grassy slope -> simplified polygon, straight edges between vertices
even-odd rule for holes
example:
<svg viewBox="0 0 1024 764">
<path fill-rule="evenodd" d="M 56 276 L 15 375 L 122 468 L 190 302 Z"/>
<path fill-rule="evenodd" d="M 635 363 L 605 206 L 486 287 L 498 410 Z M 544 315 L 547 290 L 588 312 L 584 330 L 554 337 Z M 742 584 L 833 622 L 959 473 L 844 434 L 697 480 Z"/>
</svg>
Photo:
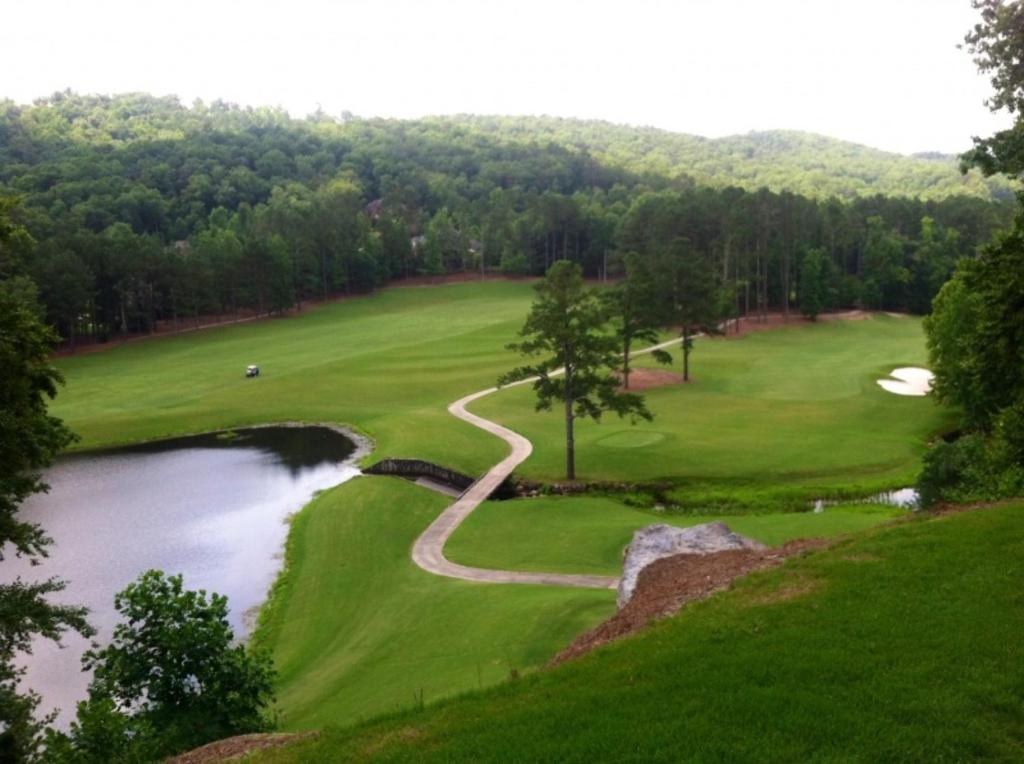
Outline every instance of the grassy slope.
<svg viewBox="0 0 1024 764">
<path fill-rule="evenodd" d="M 82 447 L 95 446 L 265 421 L 301 420 L 351 423 L 376 439 L 375 459 L 386 455 L 430 458 L 470 472 L 480 472 L 505 452 L 501 442 L 447 415 L 445 404 L 466 393 L 490 385 L 515 360 L 502 346 L 515 335 L 532 295 L 526 283 L 470 284 L 437 288 L 393 290 L 309 311 L 300 318 L 261 322 L 129 345 L 105 352 L 60 360 L 69 383 L 53 410 L 83 436 Z M 486 587 L 444 580 L 417 571 L 408 561 L 408 548 L 443 500 L 395 481 L 359 481 L 324 496 L 300 515 L 290 538 L 294 568 L 276 599 L 261 638 L 273 649 L 281 672 L 280 692 L 286 727 L 316 726 L 410 705 L 422 689 L 426 700 L 499 680 L 512 668 L 522 670 L 542 663 L 574 634 L 610 612 L 612 595 L 600 592 L 557 592 L 529 587 Z M 579 442 L 583 471 L 700 477 L 711 463 L 717 491 L 774 490 L 776 482 L 796 479 L 791 472 L 806 457 L 825 471 L 827 481 L 850 483 L 866 471 L 872 480 L 892 483 L 914 470 L 921 442 L 941 418 L 929 402 L 897 398 L 876 390 L 875 372 L 921 359 L 920 325 L 911 319 L 796 328 L 737 341 L 707 342 L 698 347 L 695 362 L 697 385 L 653 391 L 649 400 L 660 419 L 645 431 L 669 432 L 649 447 L 621 448 L 595 444 L 598 437 L 629 438 L 629 426 L 614 421 L 582 428 Z M 535 474 L 561 459 L 557 421 L 536 414 L 523 392 L 506 392 L 479 405 L 496 407 L 537 442 L 537 458 L 525 466 Z M 577 561 L 606 570 L 636 521 L 596 524 L 580 535 Z M 500 524 L 486 528 L 489 514 L 482 515 L 487 559 L 531 565 L 523 542 L 502 537 Z M 807 392 L 786 377 L 793 365 L 809 368 L 817 387 L 804 417 L 792 398 Z M 562 540 L 537 545 L 533 561 L 555 560 L 568 545 Z M 807 517 L 781 517 L 766 536 L 791 533 Z M 265 376 L 245 381 L 241 372 L 248 363 L 261 363 Z M 768 438 L 773 452 L 766 455 L 746 444 L 756 436 Z M 853 475 L 843 473 L 844 460 L 853 464 Z"/>
<path fill-rule="evenodd" d="M 577 469 L 582 479 L 622 480 L 671 479 L 712 494 L 716 490 L 772 489 L 803 484 L 823 491 L 864 490 L 912 482 L 928 435 L 946 426 L 948 418 L 930 399 L 898 397 L 880 389 L 875 381 L 899 365 L 920 365 L 926 361 L 921 323 L 916 319 L 880 317 L 869 320 L 801 325 L 747 336 L 738 340 L 699 340 L 691 360 L 694 383 L 649 390 L 646 398 L 656 420 L 635 426 L 610 416 L 599 424 L 582 421 L 576 431 Z M 534 454 L 521 470 L 529 477 L 557 480 L 563 473 L 564 424 L 558 412 L 534 413 L 530 389 L 517 387 L 474 403 L 473 411 L 520 431 L 535 443 Z"/>
<path fill-rule="evenodd" d="M 373 436 L 378 446 L 373 457 L 410 456 L 436 460 L 473 472 L 481 471 L 504 455 L 503 443 L 454 419 L 445 410 L 446 403 L 468 392 L 491 384 L 512 359 L 502 347 L 515 336 L 533 293 L 526 283 L 491 282 L 479 284 L 385 290 L 373 295 L 320 307 L 299 317 L 267 321 L 130 344 L 115 350 L 62 359 L 59 363 L 69 382 L 52 410 L 82 436 L 82 448 L 267 421 L 303 420 L 352 424 Z M 249 363 L 261 364 L 262 377 L 246 381 L 242 372 Z"/>
<path fill-rule="evenodd" d="M 637 637 L 614 644 L 560 668 L 421 711 L 394 716 L 354 730 L 329 731 L 317 741 L 262 754 L 259 761 L 282 762 L 372 758 L 376 761 L 884 761 L 1019 760 L 1024 754 L 1024 642 L 1019 637 L 1024 624 L 1024 505 L 903 523 L 740 581 L 731 591 L 694 605 Z"/>
<path fill-rule="evenodd" d="M 326 492 L 296 516 L 288 544 L 288 571 L 277 585 L 271 606 L 265 609 L 256 639 L 271 648 L 279 672 L 278 695 L 284 729 L 301 729 L 363 718 L 497 682 L 516 668 L 519 672 L 544 662 L 582 630 L 607 617 L 614 608 L 613 592 L 526 586 L 483 585 L 437 577 L 418 569 L 407 554 L 412 541 L 447 503 L 442 496 L 397 479 L 365 477 Z"/>
<path fill-rule="evenodd" d="M 862 530 L 906 514 L 903 510 L 879 506 L 830 507 L 823 513 L 791 513 L 724 516 L 675 515 L 631 508 L 610 498 L 592 497 L 540 497 L 535 499 L 486 503 L 476 510 L 455 533 L 445 548 L 450 559 L 468 565 L 509 569 L 618 575 L 621 571 L 622 552 L 636 529 L 654 523 L 686 526 L 722 519 L 733 530 L 773 546 L 795 538 L 830 537 Z"/>
</svg>

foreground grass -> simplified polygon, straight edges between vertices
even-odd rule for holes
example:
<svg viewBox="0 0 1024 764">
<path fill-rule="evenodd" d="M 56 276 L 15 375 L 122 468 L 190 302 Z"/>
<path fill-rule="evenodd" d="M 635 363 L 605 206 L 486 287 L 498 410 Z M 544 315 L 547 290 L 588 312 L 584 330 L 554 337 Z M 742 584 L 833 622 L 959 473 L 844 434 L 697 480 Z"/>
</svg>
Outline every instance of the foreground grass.
<svg viewBox="0 0 1024 764">
<path fill-rule="evenodd" d="M 594 497 L 539 497 L 525 500 L 488 502 L 480 506 L 453 535 L 446 547 L 446 553 L 453 561 L 473 566 L 519 570 L 616 575 L 621 573 L 623 551 L 636 529 L 655 523 L 665 523 L 682 527 L 718 520 L 724 521 L 732 530 L 773 546 L 797 538 L 828 538 L 863 530 L 907 514 L 905 510 L 874 505 L 830 507 L 820 515 L 808 512 L 726 516 L 676 515 L 632 508 L 610 498 Z"/>
<path fill-rule="evenodd" d="M 728 592 L 692 606 L 638 636 L 609 646 L 562 667 L 420 711 L 401 714 L 350 730 L 329 730 L 317 740 L 259 755 L 258 762 L 361 760 L 400 761 L 884 761 L 1020 760 L 1024 751 L 1024 604 L 1024 505 L 898 524 L 743 580 Z"/>
<path fill-rule="evenodd" d="M 322 494 L 294 518 L 287 549 L 287 571 L 279 581 L 256 634 L 255 641 L 271 649 L 279 673 L 278 694 L 283 729 L 295 730 L 346 722 L 431 701 L 461 691 L 490 685 L 543 663 L 581 631 L 607 617 L 615 609 L 613 592 L 526 586 L 495 586 L 440 578 L 418 569 L 408 557 L 412 541 L 447 504 L 445 497 L 397 479 L 363 477 Z"/>
<path fill-rule="evenodd" d="M 875 382 L 898 366 L 925 364 L 926 354 L 920 320 L 880 316 L 867 320 L 798 325 L 735 339 L 699 340 L 693 357 L 694 383 L 652 389 L 645 393 L 655 421 L 634 426 L 611 417 L 598 424 L 581 422 L 576 431 L 577 466 L 583 480 L 666 480 L 677 486 L 669 498 L 689 504 L 723 492 L 754 496 L 775 492 L 792 495 L 794 486 L 802 487 L 799 493 L 866 494 L 882 488 L 912 484 L 928 437 L 950 425 L 948 417 L 931 399 L 902 397 L 885 392 Z M 534 413 L 532 393 L 528 388 L 513 388 L 475 403 L 472 411 L 512 427 L 534 441 L 534 454 L 520 470 L 528 477 L 557 481 L 564 473 L 564 422 L 557 411 Z"/>
</svg>

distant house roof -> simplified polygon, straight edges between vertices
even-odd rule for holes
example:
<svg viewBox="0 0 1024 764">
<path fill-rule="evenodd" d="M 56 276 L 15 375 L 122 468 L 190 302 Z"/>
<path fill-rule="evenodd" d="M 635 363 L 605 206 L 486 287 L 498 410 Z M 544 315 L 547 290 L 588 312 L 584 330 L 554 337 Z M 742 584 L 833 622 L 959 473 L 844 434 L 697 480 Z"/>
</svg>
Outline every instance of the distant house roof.
<svg viewBox="0 0 1024 764">
<path fill-rule="evenodd" d="M 368 216 L 375 220 L 379 217 L 383 204 L 383 199 L 379 198 L 372 201 L 365 207 L 365 211 Z"/>
</svg>

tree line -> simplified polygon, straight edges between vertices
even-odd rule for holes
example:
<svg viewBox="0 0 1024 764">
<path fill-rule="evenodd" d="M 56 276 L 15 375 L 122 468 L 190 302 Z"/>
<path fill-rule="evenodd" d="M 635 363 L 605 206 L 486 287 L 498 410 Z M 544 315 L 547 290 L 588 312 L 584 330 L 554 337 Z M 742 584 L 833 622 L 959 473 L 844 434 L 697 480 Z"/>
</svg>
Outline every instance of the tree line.
<svg viewBox="0 0 1024 764">
<path fill-rule="evenodd" d="M 959 410 L 961 428 L 928 451 L 918 485 L 924 502 L 990 500 L 1024 495 L 1024 195 L 1019 197 L 1014 225 L 981 250 L 978 257 L 960 261 L 953 277 L 942 287 L 934 303 L 934 312 L 925 322 L 931 364 L 935 374 L 935 395 Z M 1024 176 L 1024 81 L 1020 63 L 1024 55 L 1024 3 L 999 0 L 974 0 L 973 6 L 981 12 L 981 20 L 964 39 L 981 72 L 989 74 L 994 94 L 989 103 L 993 111 L 1005 110 L 1016 116 L 1012 126 L 986 138 L 976 138 L 974 148 L 963 157 L 964 164 L 978 166 L 987 174 L 1001 173 L 1019 179 Z"/>
<path fill-rule="evenodd" d="M 932 298 L 960 258 L 969 257 L 1013 215 L 1010 204 L 962 195 L 927 201 L 902 197 L 813 198 L 786 191 L 701 187 L 676 167 L 659 169 L 614 158 L 616 147 L 627 145 L 628 130 L 593 133 L 594 149 L 580 143 L 581 124 L 562 121 L 531 139 L 516 120 L 333 120 L 320 113 L 298 121 L 275 109 L 241 109 L 221 102 L 184 108 L 173 99 L 131 95 L 108 98 L 61 93 L 28 107 L 0 104 L 0 195 L 20 200 L 10 213 L 36 243 L 9 243 L 0 254 L 0 277 L 18 276 L 34 285 L 49 321 L 70 344 L 82 336 L 94 340 L 198 323 L 204 316 L 277 313 L 341 293 L 365 292 L 394 279 L 468 271 L 542 276 L 556 260 L 575 261 L 589 278 L 620 278 L 630 254 L 646 256 L 661 242 L 685 238 L 691 251 L 714 259 L 719 279 L 734 291 L 737 314 L 804 306 L 812 311 L 847 306 L 927 312 Z"/>
</svg>

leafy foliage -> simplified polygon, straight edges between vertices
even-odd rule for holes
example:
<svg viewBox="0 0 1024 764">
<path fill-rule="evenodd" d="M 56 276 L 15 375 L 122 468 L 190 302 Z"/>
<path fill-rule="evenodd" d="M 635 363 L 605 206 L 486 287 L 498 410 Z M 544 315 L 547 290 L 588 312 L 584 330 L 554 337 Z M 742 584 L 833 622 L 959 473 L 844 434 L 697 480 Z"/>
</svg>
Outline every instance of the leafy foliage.
<svg viewBox="0 0 1024 764">
<path fill-rule="evenodd" d="M 5 550 L 35 560 L 45 556 L 49 540 L 41 526 L 18 519 L 19 506 L 31 495 L 48 489 L 39 472 L 51 464 L 56 454 L 74 438 L 61 421 L 47 413 L 47 402 L 55 396 L 62 377 L 49 363 L 49 353 L 56 336 L 41 323 L 32 300 L 33 290 L 15 276 L 16 264 L 10 263 L 11 278 L 0 280 L 0 563 Z M 0 585 L 0 760 L 32 759 L 38 749 L 42 727 L 49 720 L 33 718 L 39 699 L 33 691 L 22 691 L 17 684 L 25 671 L 16 667 L 15 660 L 20 653 L 29 652 L 35 635 L 57 641 L 68 628 L 86 635 L 91 634 L 83 608 L 49 603 L 48 596 L 64 589 L 64 582 L 55 578 L 35 583 L 18 580 Z M 29 244 L 27 233 L 8 218 L 9 204 L 0 204 L 0 255 Z"/>
<path fill-rule="evenodd" d="M 115 596 L 115 606 L 122 617 L 108 646 L 87 651 L 82 661 L 85 669 L 94 671 L 88 699 L 79 704 L 77 720 L 68 735 L 52 734 L 50 747 L 72 761 L 95 761 L 94 752 L 120 751 L 124 761 L 171 755 L 223 737 L 268 729 L 273 723 L 267 712 L 273 700 L 272 671 L 268 656 L 247 651 L 243 645 L 233 645 L 234 635 L 227 621 L 227 598 L 184 589 L 182 578 L 150 570 Z"/>
<path fill-rule="evenodd" d="M 958 443 L 938 445 L 929 455 L 919 483 L 928 501 L 1020 495 L 1024 490 L 1024 437 L 1019 430 L 1024 423 L 1024 210 L 1019 210 L 1012 229 L 983 249 L 976 260 L 959 262 L 954 278 L 943 287 L 935 301 L 933 314 L 926 324 L 930 355 L 936 373 L 936 396 L 963 409 L 968 432 Z M 988 139 L 975 139 L 975 149 L 962 157 L 965 164 L 977 164 L 985 173 L 1000 172 L 1018 176 L 1024 167 L 1024 131 L 1024 65 L 1024 4 L 997 0 L 974 0 L 973 7 L 981 10 L 982 19 L 965 39 L 981 71 L 991 73 L 995 94 L 989 106 L 1017 115 L 1014 126 Z"/>
<path fill-rule="evenodd" d="M 333 120 L 321 114 L 300 120 L 273 109 L 245 109 L 219 102 L 184 107 L 173 99 L 134 94 L 104 97 L 63 92 L 29 106 L 0 103 L 0 195 L 19 194 L 26 203 L 19 219 L 41 244 L 33 254 L 21 247 L 9 258 L 38 283 L 48 319 L 68 340 L 83 334 L 102 341 L 116 334 L 179 327 L 207 315 L 277 312 L 341 292 L 366 292 L 391 279 L 472 270 L 543 275 L 556 259 L 572 259 L 590 276 L 621 276 L 624 253 L 643 251 L 627 218 L 632 207 L 655 213 L 667 195 L 678 197 L 679 219 L 662 247 L 679 235 L 715 260 L 733 293 L 787 310 L 801 251 L 823 247 L 834 267 L 836 299 L 844 305 L 883 301 L 885 309 L 924 309 L 953 264 L 932 268 L 930 250 L 918 239 L 922 218 L 930 216 L 943 231 L 958 231 L 951 257 L 967 257 L 1005 221 L 1009 186 L 1001 179 L 958 174 L 951 159 L 899 157 L 800 133 L 765 133 L 710 141 L 656 131 L 574 120 L 459 116 L 418 120 Z M 907 269 L 915 278 L 881 291 L 865 253 L 869 218 L 880 217 L 878 229 L 898 245 L 893 267 Z"/>
<path fill-rule="evenodd" d="M 584 286 L 580 266 L 566 261 L 558 261 L 551 268 L 544 279 L 536 285 L 537 297 L 519 334 L 525 339 L 508 347 L 530 357 L 543 356 L 539 361 L 516 368 L 501 377 L 498 384 L 503 385 L 536 376 L 533 387 L 537 395 L 537 410 L 550 410 L 556 400 L 564 403 L 566 427 L 566 479 L 575 480 L 575 462 L 573 428 L 574 420 L 583 417 L 599 420 L 605 411 L 613 411 L 619 415 L 651 419 L 641 396 L 618 391 L 620 380 L 611 372 L 617 367 L 617 341 L 603 330 L 609 318 L 605 305 L 596 292 Z"/>
<path fill-rule="evenodd" d="M 648 261 L 633 252 L 625 257 L 626 278 L 614 287 L 603 293 L 602 298 L 606 303 L 622 358 L 620 369 L 623 387 L 629 389 L 631 351 L 635 343 L 640 342 L 652 345 L 659 341 L 658 329 L 664 323 L 665 315 L 661 305 L 659 285 Z M 671 363 L 671 354 L 659 349 L 652 352 L 652 356 L 660 363 Z"/>
</svg>

